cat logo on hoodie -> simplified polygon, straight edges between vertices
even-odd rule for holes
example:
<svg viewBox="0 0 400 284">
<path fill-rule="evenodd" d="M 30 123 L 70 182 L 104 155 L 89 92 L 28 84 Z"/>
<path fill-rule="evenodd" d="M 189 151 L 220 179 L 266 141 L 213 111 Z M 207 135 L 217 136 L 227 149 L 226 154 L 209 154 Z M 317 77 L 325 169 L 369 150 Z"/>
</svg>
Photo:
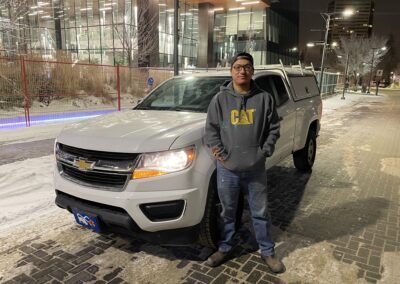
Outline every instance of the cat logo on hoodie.
<svg viewBox="0 0 400 284">
<path fill-rule="evenodd" d="M 232 125 L 248 125 L 253 124 L 253 114 L 256 110 L 254 109 L 240 110 L 240 114 L 239 115 L 239 110 L 234 109 L 236 110 L 231 110 L 231 121 Z"/>
</svg>

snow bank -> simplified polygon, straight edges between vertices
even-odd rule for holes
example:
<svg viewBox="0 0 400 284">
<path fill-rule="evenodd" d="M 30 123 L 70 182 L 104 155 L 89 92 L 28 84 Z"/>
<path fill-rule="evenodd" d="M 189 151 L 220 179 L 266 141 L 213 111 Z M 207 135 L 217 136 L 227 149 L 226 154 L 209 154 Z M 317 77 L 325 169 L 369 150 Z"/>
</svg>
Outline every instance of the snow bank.
<svg viewBox="0 0 400 284">
<path fill-rule="evenodd" d="M 36 219 L 43 214 L 49 214 L 53 210 L 58 210 L 54 203 L 55 195 L 52 177 L 53 173 L 54 157 L 51 155 L 38 158 L 30 159 L 0 166 L 0 237 L 6 235 L 9 230 L 30 221 Z"/>
</svg>

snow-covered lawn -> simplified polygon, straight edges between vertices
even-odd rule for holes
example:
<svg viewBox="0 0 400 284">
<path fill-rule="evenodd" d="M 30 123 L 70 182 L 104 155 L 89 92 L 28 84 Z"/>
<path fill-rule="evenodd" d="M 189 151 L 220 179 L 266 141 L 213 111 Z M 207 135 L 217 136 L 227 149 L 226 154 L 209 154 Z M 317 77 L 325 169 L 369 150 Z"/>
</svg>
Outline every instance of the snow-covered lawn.
<svg viewBox="0 0 400 284">
<path fill-rule="evenodd" d="M 34 100 L 29 110 L 30 115 L 43 114 L 53 114 L 66 112 L 100 110 L 112 109 L 117 110 L 118 104 L 116 94 L 114 94 L 112 98 L 107 99 L 102 97 L 97 97 L 92 95 L 78 96 L 73 98 L 69 97 L 64 97 L 51 100 L 48 104 Z M 24 108 L 22 107 L 14 107 L 6 109 L 0 109 L 0 118 L 6 118 L 18 116 L 24 116 Z M 140 98 L 127 94 L 121 94 L 120 105 L 121 103 L 121 108 L 131 108 L 136 105 Z"/>
<path fill-rule="evenodd" d="M 41 215 L 48 215 L 59 209 L 54 203 L 55 195 L 52 178 L 53 173 L 54 161 L 53 155 L 34 158 L 7 164 L 0 165 L 0 238 L 8 234 L 13 230 L 24 224 L 33 220 L 37 220 Z M 0 131 L 0 152 L 2 145 L 5 145 L 35 141 L 46 139 L 55 138 L 64 126 L 70 122 L 56 124 L 40 125 L 12 130 Z"/>
<path fill-rule="evenodd" d="M 0 166 L 0 237 L 10 229 L 22 224 L 32 219 L 36 219 L 42 214 L 47 214 L 56 209 L 54 202 L 55 195 L 53 185 L 52 176 L 54 161 L 54 157 L 51 155 L 38 158 L 29 159 Z"/>
</svg>

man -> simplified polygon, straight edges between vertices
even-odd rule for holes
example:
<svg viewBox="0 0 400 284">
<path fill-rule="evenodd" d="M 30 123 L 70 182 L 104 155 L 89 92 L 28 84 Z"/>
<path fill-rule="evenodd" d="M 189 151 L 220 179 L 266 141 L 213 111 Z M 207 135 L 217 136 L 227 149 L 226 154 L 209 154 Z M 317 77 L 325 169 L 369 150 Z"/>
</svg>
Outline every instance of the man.
<svg viewBox="0 0 400 284">
<path fill-rule="evenodd" d="M 267 183 L 265 166 L 266 158 L 273 154 L 276 142 L 279 137 L 279 121 L 272 96 L 258 87 L 252 79 L 254 72 L 252 55 L 245 53 L 239 53 L 232 60 L 230 72 L 233 79 L 226 87 L 222 86 L 220 91 L 212 100 L 209 106 L 206 125 L 206 143 L 217 160 L 217 183 L 218 193 L 222 206 L 221 216 L 223 225 L 218 250 L 208 258 L 206 263 L 212 267 L 218 266 L 226 260 L 233 245 L 232 241 L 235 234 L 236 214 L 241 187 L 247 195 L 256 238 L 261 252 L 261 257 L 273 272 L 280 273 L 285 271 L 284 265 L 275 255 L 274 249 L 275 245 L 269 233 L 269 222 L 267 216 L 267 194 L 266 187 Z"/>
</svg>

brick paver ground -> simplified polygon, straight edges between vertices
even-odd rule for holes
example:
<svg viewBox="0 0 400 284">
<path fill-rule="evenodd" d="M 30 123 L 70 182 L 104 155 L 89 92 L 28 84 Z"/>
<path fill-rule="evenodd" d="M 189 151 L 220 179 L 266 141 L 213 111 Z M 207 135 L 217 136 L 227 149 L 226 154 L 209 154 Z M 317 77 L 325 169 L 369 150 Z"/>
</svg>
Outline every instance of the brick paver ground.
<svg viewBox="0 0 400 284">
<path fill-rule="evenodd" d="M 272 274 L 261 261 L 257 252 L 239 239 L 231 260 L 217 268 L 208 268 L 203 261 L 210 252 L 199 247 L 164 247 L 150 244 L 137 240 L 129 240 L 113 235 L 98 235 L 75 226 L 72 219 L 62 221 L 57 227 L 60 233 L 57 238 L 44 232 L 31 236 L 25 241 L 0 252 L 0 260 L 15 259 L 10 269 L 0 281 L 6 283 L 229 283 L 369 283 L 380 281 L 391 284 L 390 278 L 398 268 L 392 257 L 400 257 L 400 94 L 392 93 L 387 96 L 367 97 L 350 106 L 341 108 L 324 116 L 323 128 L 318 139 L 317 159 L 312 173 L 300 173 L 294 169 L 290 158 L 268 171 L 269 205 L 273 226 L 273 235 L 277 242 L 277 254 L 282 257 L 287 267 L 287 272 L 281 275 Z M 67 234 L 77 236 L 76 240 L 68 241 Z M 244 223 L 248 223 L 248 214 L 244 215 Z"/>
</svg>

